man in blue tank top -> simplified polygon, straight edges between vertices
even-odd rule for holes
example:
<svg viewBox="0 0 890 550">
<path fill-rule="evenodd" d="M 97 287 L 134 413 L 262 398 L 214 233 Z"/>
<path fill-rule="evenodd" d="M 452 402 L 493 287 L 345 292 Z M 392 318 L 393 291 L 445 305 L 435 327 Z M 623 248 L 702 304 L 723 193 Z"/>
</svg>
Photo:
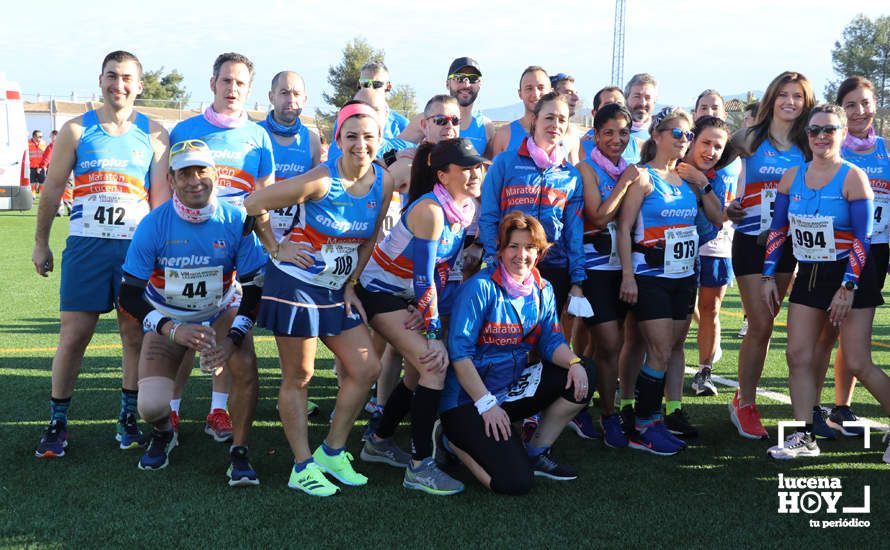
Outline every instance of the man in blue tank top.
<svg viewBox="0 0 890 550">
<path fill-rule="evenodd" d="M 506 150 L 517 150 L 528 133 L 531 122 L 534 118 L 534 108 L 540 98 L 551 91 L 550 79 L 546 71 L 541 66 L 529 66 L 523 71 L 519 83 L 518 95 L 524 105 L 524 113 L 521 118 L 510 123 L 498 127 L 491 146 L 491 158 Z"/>
<path fill-rule="evenodd" d="M 477 152 L 491 159 L 490 148 L 495 131 L 492 121 L 478 110 L 474 110 L 474 104 L 482 85 L 482 73 L 478 63 L 475 59 L 467 57 L 459 57 L 452 62 L 448 70 L 446 85 L 449 95 L 457 100 L 460 111 L 460 137 L 471 140 Z M 425 114 L 418 114 L 399 137 L 418 144 L 424 139 L 424 131 L 420 124 Z"/>
<path fill-rule="evenodd" d="M 320 138 L 315 131 L 301 123 L 301 113 L 310 98 L 307 94 L 304 80 L 298 73 L 291 71 L 280 71 L 273 79 L 268 96 L 273 109 L 268 112 L 266 119 L 258 123 L 271 137 L 275 163 L 275 182 L 302 174 L 319 164 L 321 152 Z M 270 212 L 272 229 L 278 240 L 290 229 L 296 212 L 296 207 L 292 206 Z"/>
<path fill-rule="evenodd" d="M 640 73 L 634 75 L 627 84 L 624 93 L 628 108 L 632 114 L 633 120 L 631 138 L 636 139 L 639 146 L 649 139 L 649 127 L 651 123 L 651 117 L 657 101 L 657 82 L 651 74 L 645 73 Z M 629 163 L 638 163 L 640 147 L 634 147 L 633 141 L 625 150 L 623 157 Z"/>
<path fill-rule="evenodd" d="M 171 192 L 166 182 L 168 134 L 162 126 L 134 110 L 135 99 L 143 90 L 141 63 L 133 54 L 117 50 L 107 55 L 103 62 L 99 82 L 103 97 L 103 106 L 70 120 L 62 128 L 55 143 L 52 163 L 41 196 L 32 260 L 39 275 L 46 277 L 54 268 L 54 257 L 49 245 L 50 230 L 70 173 L 75 171 L 74 205 L 72 209 L 69 234 L 62 260 L 59 345 L 52 364 L 51 420 L 35 452 L 38 457 L 64 457 L 67 441 L 68 410 L 85 351 L 95 331 L 100 314 L 114 310 L 121 279 L 121 267 L 136 226 L 148 210 L 168 200 Z M 134 318 L 119 313 L 118 319 L 123 351 L 123 377 L 116 439 L 122 449 L 138 447 L 143 442 L 136 421 L 138 360 L 142 341 L 142 328 Z"/>
</svg>

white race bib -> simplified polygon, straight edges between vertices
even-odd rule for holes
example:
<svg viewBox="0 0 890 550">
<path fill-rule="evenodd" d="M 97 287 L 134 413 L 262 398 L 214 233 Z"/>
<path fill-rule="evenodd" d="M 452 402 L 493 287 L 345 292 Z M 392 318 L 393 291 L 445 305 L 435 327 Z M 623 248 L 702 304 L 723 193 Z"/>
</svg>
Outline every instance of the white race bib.
<svg viewBox="0 0 890 550">
<path fill-rule="evenodd" d="M 314 282 L 319 285 L 334 289 L 340 289 L 353 272 L 357 264 L 358 255 L 357 250 L 359 243 L 337 243 L 323 245 L 320 252 L 325 265 L 324 270 L 315 277 Z"/>
<path fill-rule="evenodd" d="M 615 222 L 610 222 L 607 224 L 607 228 L 611 241 L 611 253 L 610 251 L 608 266 L 620 266 L 620 260 L 618 255 L 617 236 L 617 226 Z"/>
<path fill-rule="evenodd" d="M 836 249 L 833 224 L 833 218 L 828 216 L 807 216 L 789 215 L 791 236 L 793 243 L 793 252 L 796 259 L 800 261 L 816 262 L 827 261 L 834 261 L 836 257 Z"/>
<path fill-rule="evenodd" d="M 691 274 L 698 254 L 698 238 L 696 226 L 685 226 L 665 230 L 664 274 Z"/>
<path fill-rule="evenodd" d="M 541 375 L 543 366 L 541 361 L 525 368 L 517 381 L 512 384 L 505 397 L 504 402 L 510 402 L 534 396 L 541 380 Z"/>
<path fill-rule="evenodd" d="M 760 231 L 769 230 L 774 212 L 777 193 L 777 189 L 768 188 L 761 190 L 760 219 Z"/>
<path fill-rule="evenodd" d="M 83 203 L 83 236 L 115 239 L 132 239 L 138 224 L 149 211 L 148 204 L 143 201 L 121 200 L 119 194 L 111 194 L 101 193 L 88 197 Z"/>
<path fill-rule="evenodd" d="M 295 215 L 299 206 L 295 205 L 292 205 L 287 207 L 270 211 L 270 222 L 272 230 L 279 234 L 282 234 L 291 229 Z"/>
<path fill-rule="evenodd" d="M 165 268 L 165 284 L 164 293 L 167 304 L 183 309 L 195 311 L 209 309 L 220 305 L 223 298 L 223 266 L 212 267 L 181 269 Z"/>
<path fill-rule="evenodd" d="M 873 234 L 879 234 L 887 232 L 888 226 L 888 221 L 890 221 L 890 194 L 886 193 L 876 193 L 874 195 L 874 223 Z"/>
</svg>

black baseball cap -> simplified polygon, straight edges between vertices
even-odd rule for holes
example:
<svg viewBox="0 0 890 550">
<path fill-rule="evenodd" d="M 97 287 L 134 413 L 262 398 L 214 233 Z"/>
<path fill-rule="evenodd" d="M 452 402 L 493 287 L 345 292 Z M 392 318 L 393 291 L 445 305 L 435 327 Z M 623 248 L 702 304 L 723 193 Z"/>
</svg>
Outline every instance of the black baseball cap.
<svg viewBox="0 0 890 550">
<path fill-rule="evenodd" d="M 469 167 L 489 162 L 486 158 L 480 156 L 470 140 L 459 138 L 455 138 L 442 141 L 433 146 L 430 158 L 430 165 L 434 167 L 439 167 L 451 164 L 455 164 L 464 167 Z"/>
<path fill-rule="evenodd" d="M 452 62 L 449 68 L 448 75 L 456 74 L 462 69 L 468 67 L 473 67 L 481 77 L 481 70 L 478 63 L 475 59 L 468 57 L 459 57 Z"/>
</svg>

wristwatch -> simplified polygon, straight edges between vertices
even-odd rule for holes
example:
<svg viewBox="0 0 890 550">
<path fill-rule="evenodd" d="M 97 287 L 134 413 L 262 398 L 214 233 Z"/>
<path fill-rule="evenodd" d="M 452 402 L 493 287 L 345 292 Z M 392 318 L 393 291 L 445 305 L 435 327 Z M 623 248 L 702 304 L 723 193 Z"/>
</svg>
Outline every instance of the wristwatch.
<svg viewBox="0 0 890 550">
<path fill-rule="evenodd" d="M 701 188 L 701 194 L 704 195 L 709 193 L 713 191 L 713 187 L 709 182 L 708 184 Z"/>
<path fill-rule="evenodd" d="M 842 286 L 847 290 L 852 292 L 858 289 L 858 285 L 854 282 L 851 280 L 846 280 L 848 281 L 844 281 Z"/>
</svg>

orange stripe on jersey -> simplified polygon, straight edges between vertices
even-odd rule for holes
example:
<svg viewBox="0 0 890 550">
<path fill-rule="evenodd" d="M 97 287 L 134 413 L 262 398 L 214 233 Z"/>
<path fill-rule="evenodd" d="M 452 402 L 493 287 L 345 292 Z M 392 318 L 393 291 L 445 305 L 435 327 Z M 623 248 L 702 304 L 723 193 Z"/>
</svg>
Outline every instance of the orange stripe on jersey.
<svg viewBox="0 0 890 550">
<path fill-rule="evenodd" d="M 75 177 L 75 182 L 74 197 L 79 197 L 98 193 L 109 192 L 125 193 L 133 195 L 140 200 L 148 200 L 148 195 L 141 180 L 128 175 L 114 172 L 91 172 L 86 174 L 82 174 Z"/>
<path fill-rule="evenodd" d="M 746 183 L 744 194 L 741 198 L 741 204 L 743 208 L 748 208 L 753 206 L 757 206 L 761 204 L 761 191 L 764 189 L 777 189 L 778 187 L 779 180 L 772 181 L 766 181 Z"/>
<path fill-rule="evenodd" d="M 409 279 L 413 278 L 413 262 L 402 256 L 395 259 L 390 258 L 380 250 L 380 246 L 375 246 L 372 252 L 372 256 L 377 264 L 385 271 L 403 279 Z"/>
<path fill-rule="evenodd" d="M 311 226 L 295 227 L 291 231 L 289 241 L 295 243 L 305 243 L 309 244 L 316 250 L 320 250 L 324 244 L 341 243 L 361 243 L 367 240 L 362 238 L 333 236 L 322 233 Z"/>
<path fill-rule="evenodd" d="M 156 289 L 160 290 L 165 287 L 165 279 L 164 274 L 165 272 L 163 268 L 155 268 L 149 279 L 152 286 Z"/>
<path fill-rule="evenodd" d="M 238 189 L 249 193 L 253 191 L 255 182 L 253 175 L 243 170 L 229 166 L 219 165 L 215 165 L 219 176 L 219 180 L 218 185 L 222 187 L 228 187 Z"/>
<path fill-rule="evenodd" d="M 669 225 L 665 226 L 647 227 L 644 230 L 643 240 L 639 243 L 645 246 L 652 246 L 663 242 L 665 237 L 664 234 L 666 230 L 675 227 L 682 227 L 679 225 Z"/>
</svg>

